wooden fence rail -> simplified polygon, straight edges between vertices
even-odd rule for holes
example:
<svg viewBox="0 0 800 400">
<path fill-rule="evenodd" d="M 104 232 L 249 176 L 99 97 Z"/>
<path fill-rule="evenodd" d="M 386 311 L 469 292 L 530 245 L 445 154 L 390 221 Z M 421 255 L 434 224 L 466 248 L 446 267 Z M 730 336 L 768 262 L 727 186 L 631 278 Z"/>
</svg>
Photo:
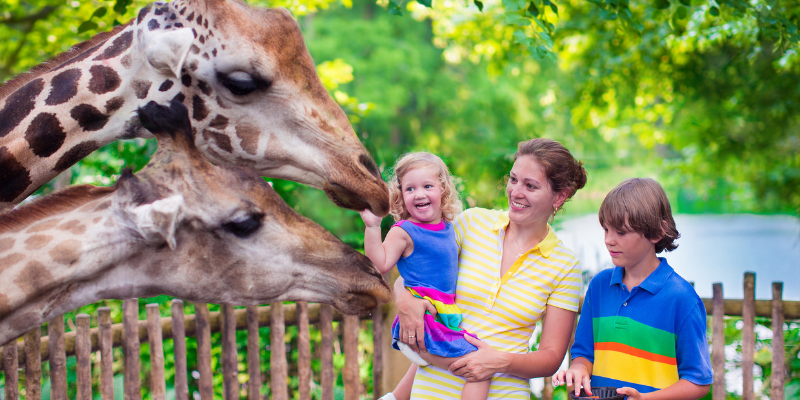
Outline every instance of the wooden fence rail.
<svg viewBox="0 0 800 400">
<path fill-rule="evenodd" d="M 209 312 L 207 304 L 195 304 L 195 315 L 185 315 L 182 300 L 172 300 L 171 318 L 162 318 L 157 304 L 146 305 L 147 320 L 138 321 L 139 299 L 130 299 L 123 302 L 123 323 L 111 324 L 110 310 L 105 306 L 97 310 L 98 327 L 89 329 L 90 315 L 82 314 L 76 316 L 76 331 L 65 333 L 63 316 L 54 319 L 48 323 L 48 336 L 42 337 L 38 328 L 26 334 L 22 342 L 14 341 L 6 345 L 0 353 L 0 365 L 5 372 L 5 400 L 19 399 L 19 370 L 24 369 L 26 400 L 38 400 L 41 396 L 41 362 L 50 361 L 51 399 L 67 399 L 66 356 L 76 356 L 77 399 L 92 399 L 91 353 L 100 351 L 99 395 L 105 400 L 114 399 L 112 348 L 122 346 L 124 357 L 124 399 L 131 400 L 141 399 L 139 343 L 146 341 L 150 347 L 150 392 L 153 399 L 165 399 L 166 393 L 163 346 L 163 339 L 172 339 L 174 352 L 174 389 L 177 400 L 189 400 L 186 352 L 186 336 L 195 336 L 197 343 L 198 391 L 201 399 L 212 399 L 214 391 L 211 364 L 211 333 L 222 332 L 222 356 L 223 394 L 225 399 L 238 399 L 240 391 L 236 331 L 245 329 L 248 333 L 246 364 L 249 380 L 246 386 L 249 400 L 260 399 L 262 381 L 259 354 L 259 327 L 270 327 L 270 343 L 284 343 L 285 327 L 293 324 L 298 326 L 298 392 L 300 400 L 309 400 L 311 379 L 310 325 L 318 323 L 321 336 L 320 353 L 322 400 L 333 400 L 335 371 L 333 365 L 334 321 L 341 321 L 345 364 L 342 372 L 345 400 L 358 400 L 360 387 L 357 351 L 360 322 L 358 317 L 342 315 L 329 306 L 302 302 L 236 309 L 224 304 L 220 312 Z M 772 287 L 772 300 L 755 300 L 755 273 L 746 273 L 744 277 L 744 299 L 724 299 L 722 284 L 714 283 L 712 299 L 703 299 L 711 321 L 712 364 L 715 383 L 712 395 L 714 400 L 725 400 L 724 316 L 741 316 L 744 323 L 742 338 L 743 399 L 755 399 L 753 374 L 755 341 L 755 316 L 772 318 L 773 371 L 770 382 L 771 400 L 782 400 L 786 369 L 783 338 L 784 320 L 800 320 L 800 301 L 782 300 L 783 284 L 775 281 Z M 387 307 L 380 307 L 373 312 L 373 399 L 384 394 L 384 370 L 405 367 L 384 364 L 389 338 L 383 334 L 388 324 Z M 273 399 L 288 400 L 287 379 L 288 375 L 287 354 L 284 346 L 270 346 L 270 392 Z M 553 389 L 546 378 L 542 399 L 551 400 Z"/>
</svg>

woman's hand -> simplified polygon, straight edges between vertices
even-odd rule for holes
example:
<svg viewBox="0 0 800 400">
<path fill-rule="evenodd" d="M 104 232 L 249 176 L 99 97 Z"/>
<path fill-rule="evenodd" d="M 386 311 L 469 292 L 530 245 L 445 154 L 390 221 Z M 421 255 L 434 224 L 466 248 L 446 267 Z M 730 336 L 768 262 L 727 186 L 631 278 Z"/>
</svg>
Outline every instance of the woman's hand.
<svg viewBox="0 0 800 400">
<path fill-rule="evenodd" d="M 455 375 L 463 377 L 468 381 L 472 382 L 483 381 L 491 378 L 495 373 L 504 372 L 508 364 L 504 356 L 506 353 L 496 350 L 484 342 L 469 335 L 465 334 L 464 337 L 470 343 L 478 347 L 478 350 L 464 356 L 453 362 L 449 367 L 449 371 Z"/>
<path fill-rule="evenodd" d="M 424 340 L 424 316 L 426 311 L 435 316 L 437 312 L 436 309 L 429 301 L 415 297 L 405 288 L 403 279 L 400 277 L 395 282 L 394 287 L 395 303 L 398 311 L 399 327 L 399 340 L 407 345 L 417 353 L 426 351 Z"/>
</svg>

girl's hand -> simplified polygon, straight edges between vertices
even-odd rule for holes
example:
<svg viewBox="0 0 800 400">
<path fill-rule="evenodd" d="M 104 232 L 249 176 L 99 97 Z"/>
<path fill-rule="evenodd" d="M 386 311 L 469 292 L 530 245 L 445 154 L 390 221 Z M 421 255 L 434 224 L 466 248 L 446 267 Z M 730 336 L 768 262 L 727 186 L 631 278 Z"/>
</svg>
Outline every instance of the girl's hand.
<svg viewBox="0 0 800 400">
<path fill-rule="evenodd" d="M 617 393 L 626 395 L 627 396 L 627 400 L 640 400 L 643 398 L 641 394 L 635 388 L 627 387 L 617 388 Z"/>
<path fill-rule="evenodd" d="M 491 378 L 495 373 L 504 371 L 507 364 L 503 352 L 497 351 L 484 342 L 469 335 L 465 334 L 464 337 L 470 343 L 478 347 L 478 350 L 464 356 L 455 361 L 450 365 L 449 370 L 453 374 L 464 377 L 468 381 L 472 382 L 483 381 Z"/>
<path fill-rule="evenodd" d="M 367 227 L 380 227 L 383 218 L 374 215 L 370 210 L 367 209 L 360 211 L 361 218 Z"/>
<path fill-rule="evenodd" d="M 398 311 L 399 325 L 399 340 L 408 345 L 413 350 L 419 353 L 426 351 L 424 340 L 424 316 L 427 311 L 436 316 L 436 309 L 429 301 L 415 297 L 402 285 L 402 281 L 399 278 L 400 288 L 396 282 L 394 289 L 396 306 Z"/>
</svg>

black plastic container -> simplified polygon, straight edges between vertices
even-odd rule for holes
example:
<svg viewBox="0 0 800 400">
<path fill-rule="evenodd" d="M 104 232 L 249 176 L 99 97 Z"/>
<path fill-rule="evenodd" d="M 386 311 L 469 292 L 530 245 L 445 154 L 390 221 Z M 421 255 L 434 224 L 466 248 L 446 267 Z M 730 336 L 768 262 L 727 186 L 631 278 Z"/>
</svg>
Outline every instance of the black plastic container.
<svg viewBox="0 0 800 400">
<path fill-rule="evenodd" d="M 575 396 L 574 390 L 569 390 L 569 396 L 571 400 L 595 399 L 606 400 L 623 400 L 625 396 L 616 392 L 617 388 L 615 387 L 591 387 L 592 394 L 591 396 L 586 393 L 585 389 L 581 389 L 580 397 Z"/>
</svg>

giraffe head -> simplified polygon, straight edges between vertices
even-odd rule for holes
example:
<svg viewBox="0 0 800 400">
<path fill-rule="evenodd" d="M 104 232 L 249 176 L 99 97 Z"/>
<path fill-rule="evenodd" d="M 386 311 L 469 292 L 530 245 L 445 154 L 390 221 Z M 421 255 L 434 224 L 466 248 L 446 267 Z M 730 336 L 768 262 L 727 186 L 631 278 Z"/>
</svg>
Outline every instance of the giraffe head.
<svg viewBox="0 0 800 400">
<path fill-rule="evenodd" d="M 303 300 L 331 303 L 344 313 L 359 313 L 372 309 L 378 302 L 390 301 L 388 287 L 370 261 L 312 221 L 298 214 L 257 174 L 248 168 L 212 165 L 193 144 L 187 110 L 180 102 L 173 101 L 170 108 L 150 103 L 138 112 L 143 126 L 155 134 L 159 141 L 159 148 L 152 162 L 137 176 L 129 175 L 120 180 L 114 206 L 119 212 L 126 230 L 153 248 L 164 247 L 165 257 L 158 262 L 159 278 L 152 281 L 151 289 L 189 300 L 233 304 L 259 304 L 279 300 Z"/>
<path fill-rule="evenodd" d="M 190 107 L 198 146 L 213 162 L 248 166 L 265 176 L 293 180 L 325 191 L 337 206 L 359 210 L 369 208 L 384 216 L 389 209 L 386 188 L 376 165 L 356 136 L 345 114 L 322 85 L 297 23 L 286 9 L 253 8 L 238 0 L 179 0 L 168 4 L 157 2 L 141 11 L 136 21 L 136 38 L 143 48 L 149 64 L 163 76 L 166 82 L 172 78 L 180 81 L 181 89 L 177 96 Z"/>
</svg>

